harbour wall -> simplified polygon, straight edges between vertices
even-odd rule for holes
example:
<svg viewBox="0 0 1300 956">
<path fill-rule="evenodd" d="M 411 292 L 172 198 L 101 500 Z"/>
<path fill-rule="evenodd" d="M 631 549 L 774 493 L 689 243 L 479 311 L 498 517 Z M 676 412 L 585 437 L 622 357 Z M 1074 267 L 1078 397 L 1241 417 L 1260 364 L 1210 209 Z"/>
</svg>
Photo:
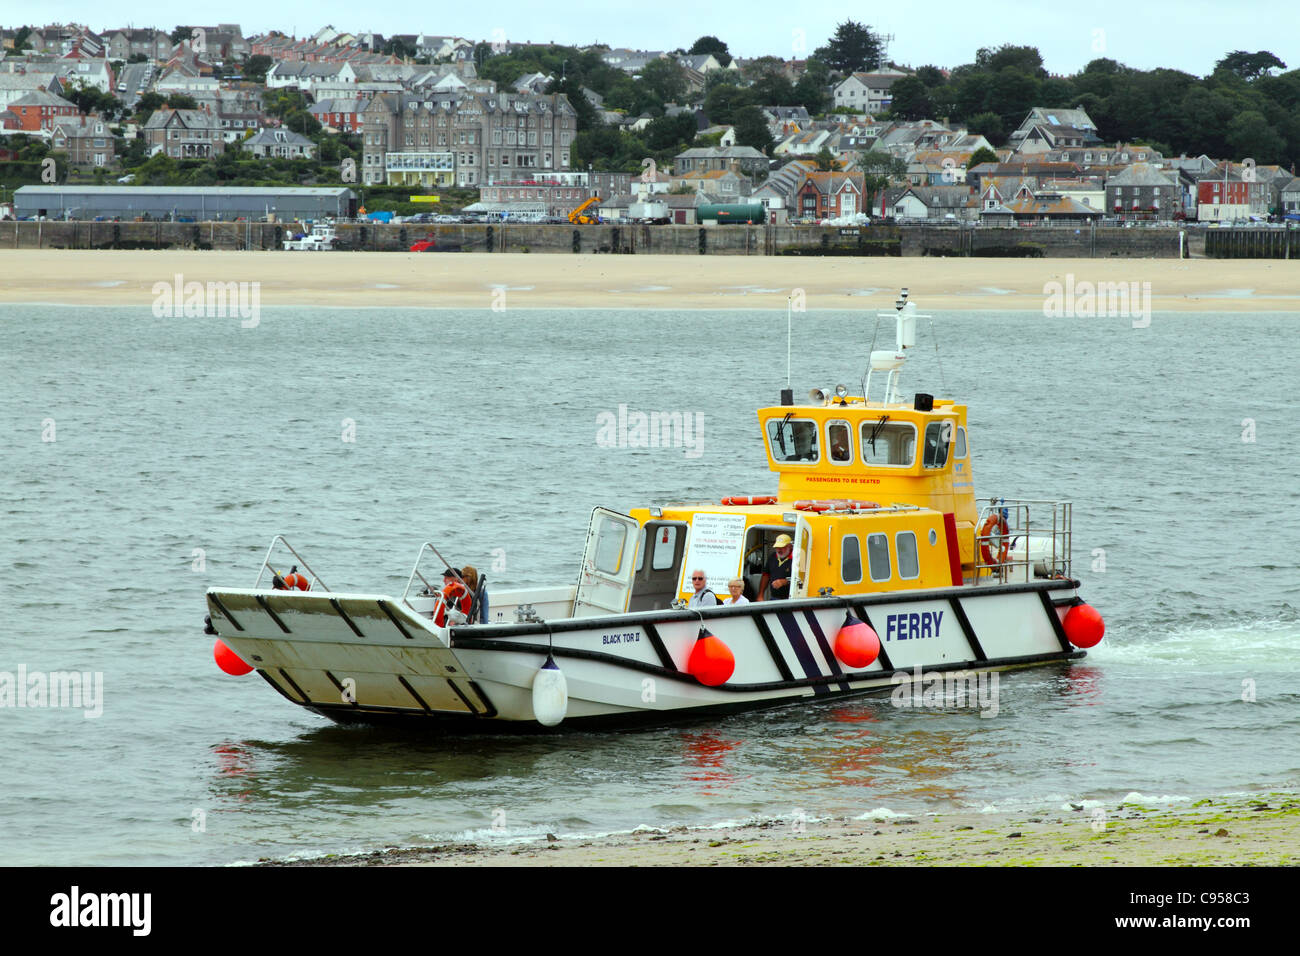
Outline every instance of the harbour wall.
<svg viewBox="0 0 1300 956">
<path fill-rule="evenodd" d="M 336 227 L 342 249 L 405 252 L 412 243 L 431 237 L 449 251 L 569 254 L 588 253 L 655 255 L 936 256 L 1017 258 L 1168 258 L 1212 256 L 1228 258 L 1300 258 L 1300 230 L 1274 230 L 1081 227 L 1012 227 L 933 225 L 878 225 L 850 228 L 819 226 L 762 226 L 503 224 L 453 224 L 432 226 L 411 224 L 341 223 Z M 276 250 L 297 231 L 292 224 L 252 222 L 168 222 L 0 221 L 0 249 L 175 249 Z"/>
</svg>

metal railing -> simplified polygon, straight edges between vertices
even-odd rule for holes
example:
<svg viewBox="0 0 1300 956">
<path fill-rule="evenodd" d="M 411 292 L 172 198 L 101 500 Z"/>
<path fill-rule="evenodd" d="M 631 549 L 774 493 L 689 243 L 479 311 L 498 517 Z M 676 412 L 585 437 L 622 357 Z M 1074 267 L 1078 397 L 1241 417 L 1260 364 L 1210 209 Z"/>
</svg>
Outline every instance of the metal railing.
<svg viewBox="0 0 1300 956">
<path fill-rule="evenodd" d="M 1031 581 L 1035 578 L 1071 577 L 1072 531 L 1072 502 L 1034 499 L 978 498 L 979 513 L 974 534 L 975 584 L 985 583 L 988 577 L 1002 584 L 1012 580 Z M 981 534 L 990 518 L 1000 519 L 989 526 L 987 533 Z"/>
<path fill-rule="evenodd" d="M 260 587 L 263 575 L 270 571 L 273 581 L 276 576 L 282 577 L 287 571 L 278 570 L 270 564 L 277 543 L 282 544 L 297 560 L 298 566 L 306 570 L 312 579 L 311 590 L 331 591 L 328 587 L 308 563 L 286 540 L 283 535 L 278 534 L 273 537 L 255 582 L 254 588 Z"/>
</svg>

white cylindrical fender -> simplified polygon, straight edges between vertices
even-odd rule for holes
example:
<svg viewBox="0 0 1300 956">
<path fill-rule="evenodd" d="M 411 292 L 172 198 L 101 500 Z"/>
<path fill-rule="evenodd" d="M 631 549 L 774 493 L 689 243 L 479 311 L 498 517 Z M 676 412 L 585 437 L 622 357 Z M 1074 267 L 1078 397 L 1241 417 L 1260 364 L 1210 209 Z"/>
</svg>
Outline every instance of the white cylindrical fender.
<svg viewBox="0 0 1300 956">
<path fill-rule="evenodd" d="M 566 716 L 568 700 L 566 678 L 549 654 L 547 660 L 536 673 L 532 687 L 532 698 L 535 717 L 540 724 L 550 727 L 560 724 Z"/>
</svg>

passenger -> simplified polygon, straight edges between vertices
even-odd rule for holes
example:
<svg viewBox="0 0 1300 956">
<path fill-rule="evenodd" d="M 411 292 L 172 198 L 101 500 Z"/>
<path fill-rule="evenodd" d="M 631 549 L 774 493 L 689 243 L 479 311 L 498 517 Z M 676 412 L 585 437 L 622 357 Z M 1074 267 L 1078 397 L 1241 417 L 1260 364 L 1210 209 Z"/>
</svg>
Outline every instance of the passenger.
<svg viewBox="0 0 1300 956">
<path fill-rule="evenodd" d="M 743 595 L 743 591 L 744 583 L 741 578 L 733 578 L 728 584 L 728 589 L 730 593 L 730 600 L 723 602 L 726 606 L 740 605 L 750 603 L 748 599 Z"/>
<path fill-rule="evenodd" d="M 477 595 L 480 601 L 476 623 L 487 623 L 488 603 L 486 588 L 479 595 L 479 578 L 477 570 L 472 566 L 466 566 L 461 569 L 461 574 L 472 595 Z"/>
<path fill-rule="evenodd" d="M 838 429 L 832 440 L 831 447 L 831 457 L 834 462 L 846 462 L 850 460 L 850 452 L 846 430 Z"/>
<path fill-rule="evenodd" d="M 706 586 L 706 576 L 704 570 L 697 569 L 692 572 L 691 580 L 694 591 L 687 604 L 688 609 L 717 606 L 719 601 L 715 593 Z"/>
<path fill-rule="evenodd" d="M 774 550 L 767 561 L 759 590 L 758 601 L 789 599 L 792 564 L 792 538 L 787 534 L 780 534 L 774 542 Z M 770 584 L 770 594 L 767 593 Z"/>
<path fill-rule="evenodd" d="M 442 600 L 439 602 L 433 622 L 440 627 L 447 626 L 448 619 L 452 625 L 465 623 L 472 604 L 472 596 L 458 572 L 449 568 L 443 572 Z"/>
</svg>

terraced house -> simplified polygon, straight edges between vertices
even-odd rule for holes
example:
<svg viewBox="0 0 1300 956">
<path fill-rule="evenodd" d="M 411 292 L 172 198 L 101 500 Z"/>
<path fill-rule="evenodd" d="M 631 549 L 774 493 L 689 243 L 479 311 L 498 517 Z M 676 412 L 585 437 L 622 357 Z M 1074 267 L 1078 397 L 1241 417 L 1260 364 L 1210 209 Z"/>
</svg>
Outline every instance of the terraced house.
<svg viewBox="0 0 1300 956">
<path fill-rule="evenodd" d="M 564 94 L 543 95 L 515 93 L 431 92 L 378 94 L 363 111 L 363 147 L 362 180 L 364 184 L 478 185 L 502 179 L 525 180 L 536 174 L 569 170 L 572 143 L 577 131 L 575 111 Z"/>
</svg>

